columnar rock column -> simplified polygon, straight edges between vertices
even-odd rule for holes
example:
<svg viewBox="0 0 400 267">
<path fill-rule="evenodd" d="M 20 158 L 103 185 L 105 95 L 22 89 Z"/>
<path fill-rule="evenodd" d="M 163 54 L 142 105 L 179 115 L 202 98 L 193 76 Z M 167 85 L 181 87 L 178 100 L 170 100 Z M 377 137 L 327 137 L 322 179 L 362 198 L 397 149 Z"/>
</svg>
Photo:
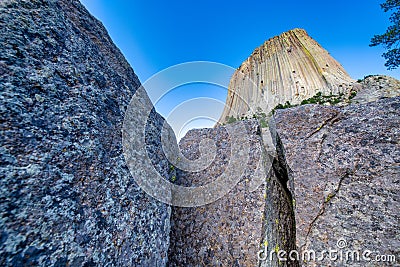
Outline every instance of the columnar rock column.
<svg viewBox="0 0 400 267">
<path fill-rule="evenodd" d="M 227 117 L 232 117 L 252 116 L 258 107 L 267 113 L 277 105 L 288 101 L 292 104 L 298 104 L 303 100 L 312 97 L 319 91 L 324 95 L 348 93 L 349 86 L 353 81 L 340 64 L 324 49 L 302 29 L 294 29 L 268 40 L 261 46 L 255 49 L 249 58 L 242 63 L 231 79 L 225 109 L 218 123 L 224 123 Z"/>
</svg>

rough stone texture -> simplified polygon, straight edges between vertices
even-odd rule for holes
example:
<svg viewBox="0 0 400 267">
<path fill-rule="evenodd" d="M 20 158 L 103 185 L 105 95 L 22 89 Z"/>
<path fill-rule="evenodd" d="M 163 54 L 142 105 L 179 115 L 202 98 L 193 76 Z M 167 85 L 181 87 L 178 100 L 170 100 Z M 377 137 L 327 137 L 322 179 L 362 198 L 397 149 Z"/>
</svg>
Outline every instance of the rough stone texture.
<svg viewBox="0 0 400 267">
<path fill-rule="evenodd" d="M 122 154 L 121 131 L 124 112 L 133 94 L 140 84 L 132 69 L 112 42 L 102 24 L 91 16 L 78 1 L 32 0 L 1 0 L 0 5 L 0 121 L 1 125 L 0 172 L 0 266 L 165 266 L 167 259 L 167 249 L 169 245 L 169 224 L 170 208 L 148 196 L 138 188 L 128 171 Z M 160 151 L 158 132 L 164 120 L 153 111 L 148 126 L 148 139 L 150 151 Z M 167 177 L 168 164 L 161 153 L 153 153 L 152 157 L 161 173 Z M 137 116 L 141 116 L 141 110 L 137 110 Z M 146 97 L 143 101 L 151 105 Z"/>
<path fill-rule="evenodd" d="M 237 185 L 226 195 L 213 203 L 204 206 L 187 208 L 173 207 L 171 221 L 171 246 L 169 252 L 169 260 L 170 266 L 257 266 L 257 255 L 263 234 L 262 229 L 263 214 L 265 206 L 264 193 L 265 193 L 264 185 L 257 187 L 251 193 L 252 183 L 258 176 L 265 181 L 266 174 L 263 168 L 257 168 L 262 154 L 260 129 L 256 120 L 237 122 L 233 127 L 241 124 L 246 126 L 248 134 L 242 133 L 243 138 L 249 138 L 251 150 L 248 155 L 243 155 L 243 161 L 235 163 L 238 172 L 243 170 L 244 174 Z M 216 146 L 215 158 L 207 168 L 198 172 L 177 171 L 177 184 L 187 186 L 199 186 L 211 182 L 225 171 L 231 156 L 231 145 L 232 141 L 225 127 L 211 129 L 190 130 L 179 144 L 183 154 L 192 161 L 201 156 L 199 147 L 200 141 L 207 138 L 211 139 Z"/>
<path fill-rule="evenodd" d="M 358 87 L 357 94 L 351 101 L 353 103 L 366 103 L 378 100 L 378 99 L 391 97 L 400 96 L 400 81 L 391 77 L 383 75 L 371 75 L 373 76 L 368 76 L 364 79 L 358 84 L 356 84 L 355 88 Z"/>
<path fill-rule="evenodd" d="M 255 113 L 255 109 L 261 108 L 266 114 L 279 104 L 284 104 L 287 100 L 292 104 L 298 104 L 303 100 L 312 97 L 319 91 L 324 95 L 337 95 L 341 93 L 348 94 L 354 82 L 338 62 L 302 29 L 295 29 L 270 39 L 254 51 L 250 57 L 238 68 L 231 79 L 225 108 L 219 121 L 220 125 L 225 122 L 226 118 L 231 116 L 238 117 L 246 116 L 250 117 Z"/>
<path fill-rule="evenodd" d="M 263 236 L 260 248 L 264 253 L 259 254 L 259 266 L 264 267 L 293 266 L 299 266 L 298 260 L 288 261 L 282 261 L 278 259 L 277 255 L 280 250 L 288 252 L 296 250 L 296 229 L 294 211 L 294 202 L 293 197 L 288 185 L 293 186 L 293 180 L 289 178 L 288 170 L 280 141 L 278 137 L 274 136 L 274 140 L 278 139 L 276 145 L 277 154 L 274 157 L 270 156 L 273 163 L 272 168 L 268 174 L 265 186 L 265 205 L 263 225 Z"/>
<path fill-rule="evenodd" d="M 146 152 L 155 168 L 165 178 L 185 186 L 202 186 L 227 172 L 233 145 L 245 140 L 250 142 L 250 152 L 238 150 L 242 161 L 234 163 L 235 171 L 244 173 L 239 182 L 226 196 L 206 206 L 172 209 L 173 230 L 169 236 L 171 208 L 144 194 L 129 173 L 122 155 L 121 132 L 124 113 L 132 96 L 139 91 L 140 82 L 101 24 L 89 14 L 77 0 L 2 0 L 0 4 L 0 143 L 0 266 L 164 266 L 168 263 L 172 266 L 299 266 L 297 261 L 280 262 L 275 255 L 272 260 L 257 261 L 258 252 L 289 251 L 297 247 L 318 251 L 335 248 L 338 238 L 344 238 L 348 244 L 346 248 L 361 252 L 367 249 L 376 254 L 394 254 L 399 259 L 399 229 L 400 219 L 398 205 L 400 187 L 399 117 L 400 97 L 390 98 L 399 95 L 399 81 L 383 76 L 368 77 L 356 85 L 334 59 L 302 30 L 296 29 L 268 41 L 254 52 L 233 76 L 223 118 L 233 114 L 250 115 L 248 107 L 268 113 L 276 104 L 289 101 L 294 105 L 320 91 L 325 94 L 349 94 L 354 89 L 359 92 L 352 100 L 353 104 L 341 108 L 313 105 L 307 105 L 277 112 L 270 126 L 277 153 L 267 139 L 268 131 L 261 133 L 257 121 L 239 122 L 231 127 L 235 130 L 244 125 L 247 130 L 237 133 L 243 137 L 232 141 L 226 129 L 230 126 L 190 131 L 180 143 L 183 153 L 189 160 L 197 160 L 203 152 L 212 162 L 206 169 L 195 172 L 172 170 L 161 146 L 161 130 L 165 121 L 154 110 L 145 92 L 141 90 L 141 106 L 131 110 L 139 117 L 151 108 L 146 129 Z M 303 263 L 308 266 L 340 266 L 346 263 L 325 261 Z M 198 146 L 203 138 L 211 138 L 216 145 L 215 154 L 208 146 L 202 149 Z M 351 266 L 376 266 L 366 262 L 351 262 Z M 172 129 L 168 129 L 169 139 L 173 137 Z"/>
<path fill-rule="evenodd" d="M 382 99 L 366 104 L 352 104 L 342 108 L 317 105 L 306 105 L 284 110 L 277 111 L 274 116 L 274 122 L 270 124 L 274 135 L 280 138 L 289 176 L 294 185 L 288 187 L 295 200 L 295 208 L 297 244 L 302 251 L 312 249 L 318 253 L 330 249 L 338 249 L 336 242 L 343 237 L 347 242 L 347 246 L 341 251 L 357 250 L 361 256 L 363 251 L 368 250 L 372 251 L 371 257 L 382 255 L 395 255 L 399 265 L 400 241 L 399 237 L 400 213 L 399 207 L 400 187 L 400 151 L 399 147 L 400 133 L 400 97 Z M 345 261 L 330 261 L 326 259 L 322 261 L 305 262 L 303 266 L 348 266 Z M 350 266 L 382 266 L 384 263 L 362 261 L 349 261 Z M 391 266 L 397 265 L 392 262 L 386 265 Z"/>
</svg>

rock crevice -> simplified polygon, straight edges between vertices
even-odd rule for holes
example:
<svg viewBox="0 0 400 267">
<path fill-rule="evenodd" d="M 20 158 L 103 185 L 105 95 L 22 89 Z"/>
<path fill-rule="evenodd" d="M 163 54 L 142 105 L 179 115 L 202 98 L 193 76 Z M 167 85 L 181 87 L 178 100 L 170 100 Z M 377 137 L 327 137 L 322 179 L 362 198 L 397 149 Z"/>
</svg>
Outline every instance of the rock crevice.
<svg viewBox="0 0 400 267">
<path fill-rule="evenodd" d="M 299 266 L 298 259 L 289 259 L 288 254 L 292 251 L 296 251 L 296 235 L 294 210 L 295 202 L 292 193 L 294 193 L 293 186 L 293 181 L 285 157 L 284 148 L 279 137 L 274 130 L 272 122 L 271 132 L 276 149 L 276 153 L 275 157 L 269 156 L 272 163 L 272 167 L 268 174 L 264 188 L 265 192 L 265 201 L 264 218 L 262 228 L 263 235 L 261 239 L 260 248 L 263 252 L 259 260 L 259 266 L 263 267 L 270 266 Z M 284 251 L 287 253 L 284 257 L 288 260 L 279 260 L 278 255 L 279 251 Z"/>
<path fill-rule="evenodd" d="M 399 255 L 399 199 L 400 81 L 384 76 L 370 76 L 356 84 L 330 55 L 303 30 L 296 29 L 269 40 L 255 51 L 239 68 L 232 78 L 225 111 L 219 123 L 231 116 L 261 115 L 262 120 L 246 120 L 210 129 L 191 130 L 178 145 L 190 163 L 203 156 L 209 164 L 203 169 L 190 171 L 177 168 L 169 161 L 161 144 L 165 120 L 157 113 L 135 74 L 102 25 L 76 0 L 2 0 L 0 4 L 0 143 L 0 266 L 181 266 L 329 266 L 333 264 L 327 258 L 321 261 L 283 260 L 277 257 L 280 251 L 286 252 L 312 250 L 319 252 L 337 247 L 337 240 L 347 240 L 347 248 L 361 253 L 366 250 L 387 255 Z M 239 177 L 225 195 L 206 205 L 173 208 L 147 195 L 138 184 L 138 179 L 151 180 L 139 167 L 154 167 L 163 178 L 182 186 L 199 187 L 212 182 L 226 172 Z M 121 131 L 127 109 L 132 119 L 129 123 L 132 128 L 146 120 L 144 138 L 139 141 L 146 151 L 128 150 L 136 156 L 131 162 L 134 171 L 129 172 L 123 153 Z M 266 114 L 279 103 L 301 104 L 302 100 L 312 97 L 318 92 L 334 95 L 358 93 L 343 106 L 303 105 L 275 111 L 266 129 Z M 172 193 L 160 187 L 157 193 L 179 198 L 179 190 Z M 176 145 L 172 130 L 167 126 L 167 140 Z M 351 262 L 352 266 L 373 266 L 374 262 Z M 137 106 L 128 106 L 133 95 L 140 97 Z M 249 150 L 244 149 L 244 143 L 249 144 Z M 189 199 L 188 206 L 197 200 Z M 201 142 L 207 138 L 212 144 Z M 144 164 L 141 159 L 151 159 Z"/>
<path fill-rule="evenodd" d="M 353 104 L 343 107 L 326 107 L 319 105 L 306 105 L 276 112 L 273 118 L 277 133 L 282 141 L 285 152 L 286 161 L 290 169 L 294 184 L 296 231 L 296 244 L 300 251 L 313 251 L 320 252 L 330 248 L 339 249 L 336 242 L 344 239 L 346 246 L 343 251 L 353 250 L 361 253 L 366 250 L 374 251 L 375 254 L 398 255 L 398 242 L 394 237 L 398 233 L 397 224 L 399 220 L 399 214 L 395 203 L 399 193 L 398 185 L 399 173 L 393 166 L 398 165 L 399 160 L 398 153 L 399 145 L 392 140 L 398 140 L 399 110 L 399 97 L 393 97 L 362 104 Z M 347 259 L 355 266 L 374 266 L 370 261 Z M 307 262 L 306 266 L 317 266 L 329 264 L 329 258 L 319 261 L 315 260 Z M 319 128 L 324 125 L 322 130 L 315 132 L 315 127 Z M 338 113 L 340 119 L 332 123 Z"/>
</svg>

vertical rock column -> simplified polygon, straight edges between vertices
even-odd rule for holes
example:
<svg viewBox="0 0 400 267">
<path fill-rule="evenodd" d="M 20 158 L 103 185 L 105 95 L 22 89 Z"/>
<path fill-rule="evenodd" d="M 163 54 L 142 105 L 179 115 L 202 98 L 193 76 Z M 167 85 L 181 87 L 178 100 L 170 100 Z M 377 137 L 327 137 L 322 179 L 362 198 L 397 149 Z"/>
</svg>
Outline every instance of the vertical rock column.
<svg viewBox="0 0 400 267">
<path fill-rule="evenodd" d="M 225 109 L 219 121 L 220 125 L 225 122 L 226 118 L 231 116 L 238 117 L 246 116 L 251 117 L 257 108 L 261 108 L 265 113 L 269 113 L 276 105 L 285 103 L 298 104 L 303 100 L 312 97 L 319 91 L 324 95 L 343 93 L 347 95 L 353 81 L 340 64 L 324 49 L 302 29 L 294 29 L 268 40 L 261 46 L 255 49 L 251 56 L 243 62 L 231 78 Z"/>
</svg>

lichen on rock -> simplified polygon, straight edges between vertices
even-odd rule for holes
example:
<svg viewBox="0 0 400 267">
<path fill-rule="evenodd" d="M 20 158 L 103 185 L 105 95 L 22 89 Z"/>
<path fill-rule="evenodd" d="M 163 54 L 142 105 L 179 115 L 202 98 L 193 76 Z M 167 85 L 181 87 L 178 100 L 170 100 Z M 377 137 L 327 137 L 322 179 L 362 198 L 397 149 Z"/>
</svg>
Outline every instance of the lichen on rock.
<svg viewBox="0 0 400 267">
<path fill-rule="evenodd" d="M 356 251 L 360 255 L 367 250 L 374 255 L 399 255 L 398 236 L 399 211 L 396 204 L 400 193 L 398 163 L 400 162 L 399 153 L 400 97 L 380 99 L 366 104 L 352 104 L 341 108 L 316 105 L 306 105 L 277 111 L 273 117 L 272 130 L 282 143 L 284 148 L 287 167 L 290 172 L 293 185 L 291 192 L 295 201 L 296 238 L 299 251 L 315 251 L 319 253 L 328 249 L 338 249 L 337 244 L 338 240 L 345 240 L 347 245 L 342 251 Z M 350 259 L 352 266 L 375 266 L 373 262 L 369 262 L 359 256 L 362 260 Z M 306 262 L 304 266 L 316 266 L 331 264 L 327 256 L 323 261 Z"/>
<path fill-rule="evenodd" d="M 49 0 L 0 1 L 0 79 L 1 149 L 0 184 L 1 196 L 0 213 L 0 266 L 166 266 L 169 241 L 169 227 L 170 207 L 146 195 L 135 183 L 129 172 L 122 154 L 121 131 L 125 110 L 132 96 L 140 85 L 139 80 L 119 50 L 113 43 L 102 24 L 97 20 L 76 0 L 61 1 Z M 154 112 L 149 121 L 149 133 L 156 133 L 165 120 Z M 167 176 L 167 161 L 159 154 L 155 153 L 151 156 L 157 161 L 160 172 Z M 150 134 L 148 140 L 154 151 L 159 151 L 157 134 Z M 139 108 L 136 116 L 142 116 Z"/>
</svg>

